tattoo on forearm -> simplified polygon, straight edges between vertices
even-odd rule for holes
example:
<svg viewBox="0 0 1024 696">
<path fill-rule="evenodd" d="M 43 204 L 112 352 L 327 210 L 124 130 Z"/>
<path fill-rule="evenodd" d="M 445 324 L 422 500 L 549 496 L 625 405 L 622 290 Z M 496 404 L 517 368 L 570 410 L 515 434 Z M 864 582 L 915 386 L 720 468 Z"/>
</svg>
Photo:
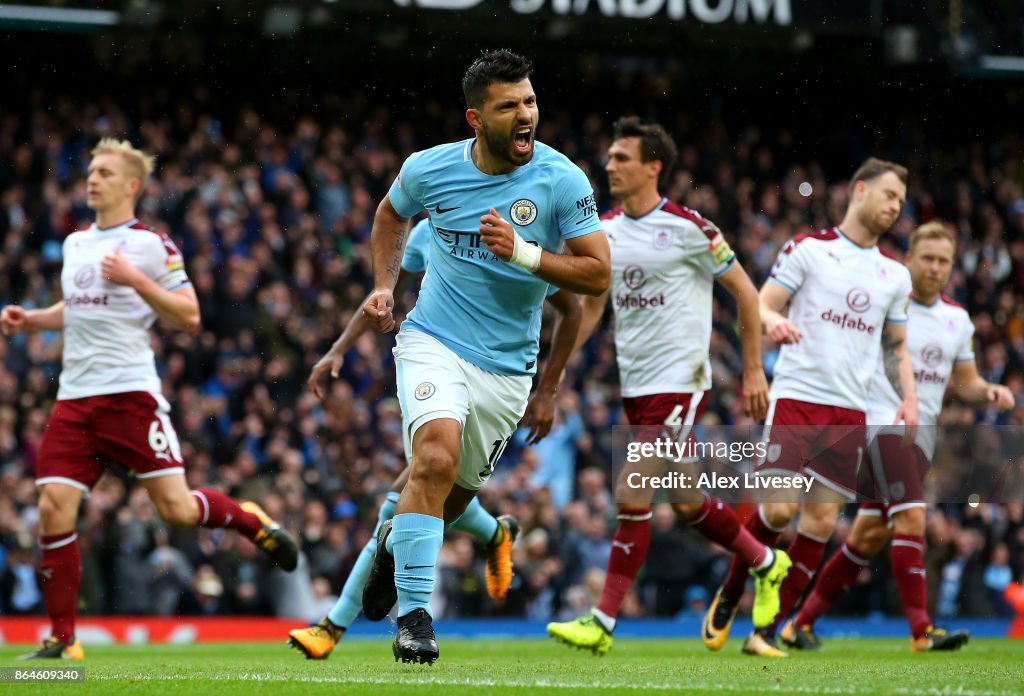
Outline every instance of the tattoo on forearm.
<svg viewBox="0 0 1024 696">
<path fill-rule="evenodd" d="M 897 351 L 903 344 L 903 339 L 895 339 L 890 336 L 883 335 L 882 339 L 883 365 L 885 374 L 889 382 L 898 396 L 902 399 L 905 397 L 901 379 L 901 359 Z"/>
<path fill-rule="evenodd" d="M 401 268 L 401 263 L 406 232 L 407 231 L 403 228 L 396 233 L 394 249 L 395 253 L 386 270 L 394 281 L 397 281 Z"/>
<path fill-rule="evenodd" d="M 400 256 L 395 256 L 389 264 L 386 269 L 388 273 L 391 277 L 393 281 L 397 281 L 398 275 L 400 271 L 401 266 L 400 262 L 401 258 Z"/>
</svg>

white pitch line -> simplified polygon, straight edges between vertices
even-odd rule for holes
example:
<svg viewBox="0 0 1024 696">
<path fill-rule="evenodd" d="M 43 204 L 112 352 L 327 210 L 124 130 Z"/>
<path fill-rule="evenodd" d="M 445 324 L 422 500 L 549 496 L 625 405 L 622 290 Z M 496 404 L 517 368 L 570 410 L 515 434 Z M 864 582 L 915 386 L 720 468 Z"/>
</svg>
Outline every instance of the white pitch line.
<svg viewBox="0 0 1024 696">
<path fill-rule="evenodd" d="M 535 680 L 504 680 L 481 678 L 384 676 L 376 677 L 338 677 L 247 672 L 231 675 L 213 675 L 191 674 L 178 676 L 120 672 L 97 675 L 89 673 L 86 680 L 190 681 L 239 682 L 290 682 L 400 686 L 405 684 L 420 685 L 568 689 L 618 689 L 664 691 L 694 690 L 698 689 L 727 692 L 749 692 L 750 686 L 688 682 L 676 684 L 627 683 Z M 970 689 L 954 686 L 941 687 L 891 688 L 888 693 L 928 696 L 1003 696 L 1013 692 Z M 764 690 L 785 693 L 830 694 L 858 694 L 874 692 L 874 687 L 811 687 L 799 685 L 764 684 Z"/>
</svg>

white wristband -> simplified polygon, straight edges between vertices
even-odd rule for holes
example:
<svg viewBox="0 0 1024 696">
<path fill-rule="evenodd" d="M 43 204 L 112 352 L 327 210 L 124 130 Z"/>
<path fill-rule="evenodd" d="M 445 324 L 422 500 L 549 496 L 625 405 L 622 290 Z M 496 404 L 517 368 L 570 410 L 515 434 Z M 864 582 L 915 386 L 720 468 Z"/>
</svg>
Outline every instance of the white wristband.
<svg viewBox="0 0 1024 696">
<path fill-rule="evenodd" d="M 538 245 L 531 244 L 525 241 L 518 233 L 513 230 L 514 238 L 512 255 L 509 262 L 523 268 L 534 274 L 540 267 L 542 252 L 542 248 Z"/>
</svg>

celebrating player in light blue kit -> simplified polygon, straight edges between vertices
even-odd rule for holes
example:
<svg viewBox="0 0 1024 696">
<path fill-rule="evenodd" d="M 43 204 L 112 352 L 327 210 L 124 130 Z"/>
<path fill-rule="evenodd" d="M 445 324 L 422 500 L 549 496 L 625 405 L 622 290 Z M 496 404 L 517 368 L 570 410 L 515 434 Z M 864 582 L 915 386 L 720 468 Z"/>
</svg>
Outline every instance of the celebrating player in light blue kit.
<svg viewBox="0 0 1024 696">
<path fill-rule="evenodd" d="M 445 520 L 456 520 L 489 477 L 525 411 L 537 358 L 541 308 L 549 283 L 576 293 L 601 294 L 610 284 L 609 244 L 601 231 L 591 187 L 584 173 L 558 152 L 533 140 L 538 119 L 537 99 L 529 79 L 532 64 L 516 54 L 501 50 L 485 53 L 470 66 L 463 79 L 467 119 L 477 137 L 412 154 L 378 208 L 372 234 L 375 288 L 364 307 L 366 318 L 384 332 L 394 329 L 393 289 L 400 270 L 409 218 L 425 208 L 430 216 L 434 248 L 417 304 L 401 327 L 395 350 L 399 396 L 407 438 L 412 444 L 411 473 L 392 520 L 381 525 L 374 562 L 363 594 L 363 612 L 371 621 L 383 618 L 398 599 L 398 629 L 393 648 L 396 659 L 430 664 L 439 657 L 428 606 Z M 559 254 L 563 241 L 572 254 Z"/>
<path fill-rule="evenodd" d="M 289 643 L 309 659 L 327 659 L 342 636 L 356 618 L 361 608 L 363 590 L 377 546 L 376 536 L 381 524 L 392 518 L 400 494 L 408 479 L 408 466 L 396 478 L 379 510 L 377 526 L 371 539 L 365 544 L 345 583 L 340 597 L 330 612 L 315 625 L 289 631 Z M 522 424 L 528 427 L 527 440 L 531 444 L 538 442 L 549 433 L 553 423 L 556 397 L 564 368 L 578 336 L 582 313 L 578 296 L 551 286 L 546 300 L 559 312 L 554 328 L 547 360 L 527 408 Z M 474 535 L 485 548 L 485 583 L 488 595 L 496 601 L 504 600 L 512 581 L 512 545 L 518 533 L 518 523 L 512 515 L 491 516 L 474 497 L 464 513 L 445 527 Z M 313 368 L 306 384 L 322 400 L 326 398 L 320 383 L 325 374 L 337 377 L 349 350 L 370 325 L 361 312 L 354 315 L 338 339 Z M 411 228 L 395 290 L 399 296 L 421 278 L 427 269 L 432 246 L 430 221 L 425 218 Z M 411 443 L 405 441 L 407 451 Z"/>
</svg>

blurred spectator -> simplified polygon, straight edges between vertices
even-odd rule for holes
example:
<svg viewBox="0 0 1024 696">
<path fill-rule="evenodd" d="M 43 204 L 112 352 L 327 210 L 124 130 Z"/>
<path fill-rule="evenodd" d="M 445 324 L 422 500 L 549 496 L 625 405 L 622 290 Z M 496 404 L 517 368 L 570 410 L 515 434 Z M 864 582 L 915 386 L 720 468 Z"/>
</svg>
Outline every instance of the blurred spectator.
<svg viewBox="0 0 1024 696">
<path fill-rule="evenodd" d="M 576 467 L 576 454 L 577 440 L 584 433 L 583 423 L 579 413 L 578 397 L 572 392 L 561 395 L 551 431 L 541 442 L 530 448 L 536 453 L 539 463 L 530 480 L 531 485 L 538 488 L 548 488 L 551 493 L 551 502 L 559 509 L 564 508 L 573 498 Z M 527 431 L 522 428 L 516 435 L 518 443 L 524 446 Z"/>
<path fill-rule="evenodd" d="M 16 547 L 8 550 L 5 561 L 5 567 L 0 577 L 0 605 L 5 613 L 13 615 L 28 615 L 40 613 L 43 609 L 43 596 L 37 581 L 32 539 L 26 533 L 19 537 Z"/>
<path fill-rule="evenodd" d="M 984 573 L 984 581 L 989 605 L 993 607 L 995 614 L 1001 617 L 1011 618 L 1014 612 L 1004 598 L 1005 591 L 1013 579 L 1012 571 L 1009 565 L 1009 552 L 1006 543 L 1000 543 L 995 545 Z"/>
<path fill-rule="evenodd" d="M 178 613 L 186 615 L 197 615 L 206 616 L 221 615 L 230 613 L 228 607 L 223 598 L 224 588 L 222 581 L 210 565 L 202 565 L 196 571 L 187 590 L 183 596 Z"/>
<path fill-rule="evenodd" d="M 699 587 L 698 567 L 703 565 L 703 560 L 696 543 L 670 506 L 660 505 L 655 508 L 651 528 L 651 540 L 646 563 L 640 580 L 646 605 L 652 609 L 652 614 L 663 617 L 673 617 L 685 608 L 688 587 Z"/>
<path fill-rule="evenodd" d="M 439 593 L 443 601 L 443 609 L 440 615 L 447 617 L 466 617 L 479 616 L 482 612 L 485 590 L 482 573 L 482 569 L 474 559 L 473 541 L 469 536 L 462 534 L 454 534 L 444 544 L 438 563 L 439 584 L 435 588 L 435 593 Z"/>
</svg>

